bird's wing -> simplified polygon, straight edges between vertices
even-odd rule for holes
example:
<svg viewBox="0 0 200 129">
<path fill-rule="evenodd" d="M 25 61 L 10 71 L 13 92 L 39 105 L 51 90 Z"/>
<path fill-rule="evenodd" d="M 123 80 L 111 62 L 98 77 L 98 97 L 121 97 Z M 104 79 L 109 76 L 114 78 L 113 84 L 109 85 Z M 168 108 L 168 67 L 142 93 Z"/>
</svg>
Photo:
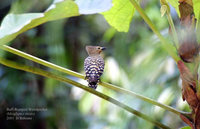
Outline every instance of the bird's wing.
<svg viewBox="0 0 200 129">
<path fill-rule="evenodd" d="M 98 57 L 100 58 L 97 58 L 97 62 L 99 70 L 99 75 L 100 77 L 103 73 L 104 69 L 104 65 L 105 65 L 104 61 L 102 57 Z"/>
</svg>

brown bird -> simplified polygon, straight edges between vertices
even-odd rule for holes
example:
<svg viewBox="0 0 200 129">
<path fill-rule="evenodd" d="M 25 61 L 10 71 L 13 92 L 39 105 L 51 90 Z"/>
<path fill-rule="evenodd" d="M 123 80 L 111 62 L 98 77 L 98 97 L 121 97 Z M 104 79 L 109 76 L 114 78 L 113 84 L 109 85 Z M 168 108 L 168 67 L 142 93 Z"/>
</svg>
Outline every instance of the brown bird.
<svg viewBox="0 0 200 129">
<path fill-rule="evenodd" d="M 86 46 L 86 50 L 89 56 L 85 59 L 84 64 L 84 71 L 85 69 L 86 78 L 88 82 L 88 86 L 94 89 L 98 88 L 97 87 L 97 83 L 99 82 L 100 78 L 100 77 L 103 73 L 104 69 L 104 61 L 100 54 L 103 51 L 101 50 L 105 50 L 105 47 L 95 46 Z"/>
</svg>

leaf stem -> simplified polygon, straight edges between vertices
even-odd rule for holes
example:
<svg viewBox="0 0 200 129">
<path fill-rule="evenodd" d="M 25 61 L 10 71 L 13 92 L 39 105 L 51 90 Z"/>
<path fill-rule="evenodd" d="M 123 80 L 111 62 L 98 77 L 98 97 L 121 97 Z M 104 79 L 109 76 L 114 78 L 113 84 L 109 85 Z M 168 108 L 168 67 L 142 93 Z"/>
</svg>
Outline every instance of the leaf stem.
<svg viewBox="0 0 200 129">
<path fill-rule="evenodd" d="M 122 103 L 121 102 L 95 90 L 86 86 L 72 80 L 64 77 L 60 75 L 55 74 L 50 72 L 45 71 L 41 69 L 25 65 L 20 64 L 15 62 L 0 58 L 0 63 L 6 66 L 17 69 L 32 73 L 46 77 L 50 78 L 73 85 L 91 93 L 99 97 L 112 103 L 117 106 L 122 108 L 127 111 L 139 117 L 144 119 L 163 129 L 169 129 L 171 128 L 159 122 L 144 114 Z"/>
<path fill-rule="evenodd" d="M 170 25 L 172 31 L 172 35 L 174 40 L 174 44 L 176 48 L 177 49 L 179 45 L 178 36 L 173 22 L 170 12 L 170 10 L 167 10 L 167 18 Z"/>
<path fill-rule="evenodd" d="M 137 98 L 152 104 L 160 107 L 164 109 L 174 113 L 178 115 L 183 114 L 183 115 L 187 115 L 191 114 L 187 112 L 183 112 L 176 109 L 167 105 L 163 104 L 152 99 L 141 95 L 131 91 L 124 89 L 108 83 L 103 83 L 103 82 L 99 84 L 110 89 L 112 89 L 119 92 L 130 95 Z"/>
<path fill-rule="evenodd" d="M 59 71 L 65 73 L 66 73 L 73 76 L 84 79 L 84 76 L 83 75 L 78 73 L 62 67 L 49 62 L 41 59 L 37 57 L 31 55 L 16 49 L 6 45 L 0 45 L 0 49 L 2 49 L 9 52 L 22 57 L 37 63 L 48 67 Z"/>
<path fill-rule="evenodd" d="M 175 48 L 176 46 L 176 50 L 178 48 L 179 44 L 177 43 L 179 43 L 177 34 L 172 18 L 170 12 L 170 8 L 167 1 L 165 0 L 160 0 L 161 7 L 164 6 L 168 7 L 166 9 L 166 13 L 169 25 L 170 25 L 171 30 L 174 42 L 173 41 Z"/>
<path fill-rule="evenodd" d="M 135 0 L 130 0 L 130 1 L 139 13 L 144 20 L 149 26 L 156 35 L 157 35 L 161 42 L 163 47 L 173 59 L 177 62 L 180 58 L 177 56 L 176 51 L 175 49 L 174 51 L 174 48 L 172 44 L 170 44 L 168 40 L 161 35 L 161 34 L 157 29 L 149 18 L 145 13 L 141 7 L 139 6 Z"/>
<path fill-rule="evenodd" d="M 199 73 L 198 74 L 200 67 L 199 68 L 200 62 L 200 56 L 198 56 L 195 61 L 194 72 L 196 74 L 194 74 L 197 79 L 196 80 L 196 86 L 197 96 L 200 100 L 200 83 L 198 82 L 200 82 L 199 78 L 200 79 L 198 75 Z"/>
<path fill-rule="evenodd" d="M 78 78 L 85 79 L 85 76 L 81 74 L 68 69 L 62 67 L 52 63 L 46 61 L 31 55 L 18 50 L 14 48 L 10 47 L 6 45 L 0 45 L 0 49 L 2 49 L 9 52 L 14 54 L 25 58 L 40 64 L 58 71 L 68 74 L 72 76 L 74 76 Z M 121 93 L 127 94 L 147 102 L 160 107 L 164 109 L 172 112 L 178 115 L 183 114 L 188 114 L 188 113 L 180 111 L 169 106 L 158 102 L 149 98 L 146 97 L 138 94 L 134 92 L 124 89 L 114 85 L 108 83 L 100 82 L 100 85 L 107 88 L 114 90 Z"/>
</svg>

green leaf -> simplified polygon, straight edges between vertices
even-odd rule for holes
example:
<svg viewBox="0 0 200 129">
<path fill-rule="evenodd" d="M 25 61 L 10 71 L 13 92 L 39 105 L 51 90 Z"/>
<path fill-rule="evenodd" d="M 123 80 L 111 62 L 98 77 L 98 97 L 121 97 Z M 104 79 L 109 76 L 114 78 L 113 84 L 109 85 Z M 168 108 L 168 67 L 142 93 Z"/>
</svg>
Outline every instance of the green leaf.
<svg viewBox="0 0 200 129">
<path fill-rule="evenodd" d="M 79 8 L 79 13 L 82 14 L 93 14 L 103 12 L 109 10 L 112 6 L 112 0 L 75 0 L 75 1 Z"/>
<path fill-rule="evenodd" d="M 199 23 L 199 20 L 200 20 L 200 0 L 193 0 L 194 15 L 195 14 L 195 17 L 197 19 L 197 23 Z M 198 25 L 198 24 L 197 25 Z"/>
<path fill-rule="evenodd" d="M 19 31 L 25 26 L 31 23 L 32 20 L 43 17 L 44 15 L 41 13 L 31 13 L 27 14 L 10 14 L 6 16 L 2 22 L 0 30 L 0 39 L 3 40 L 1 39 L 7 35 L 10 35 Z M 1 40 L 0 42 L 2 42 Z"/>
<path fill-rule="evenodd" d="M 191 129 L 191 127 L 187 126 L 183 127 L 180 129 Z"/>
<path fill-rule="evenodd" d="M 47 8 L 47 11 L 43 13 L 35 13 L 17 14 L 8 14 L 4 19 L 0 27 L 0 44 L 5 44 L 12 40 L 18 35 L 28 30 L 45 22 L 59 19 L 64 18 L 75 16 L 79 16 L 78 7 L 72 0 L 65 0 L 67 1 L 63 1 L 52 4 L 48 10 Z"/>
<path fill-rule="evenodd" d="M 93 14 L 105 11 L 111 8 L 112 5 L 111 0 L 76 0 L 76 4 L 74 1 L 70 0 L 54 0 L 53 4 L 43 13 L 36 13 L 16 14 L 8 14 L 4 19 L 0 27 L 0 44 L 5 44 L 12 40 L 18 35 L 26 31 L 43 23 L 54 20 L 75 16 L 77 16 L 81 14 Z M 78 3 L 79 7 L 77 5 Z"/>
<path fill-rule="evenodd" d="M 124 32 L 128 32 L 131 20 L 132 20 L 133 15 L 135 11 L 135 9 L 129 0 L 113 0 L 113 7 L 108 11 L 102 13 L 109 24 L 119 31 Z"/>
<path fill-rule="evenodd" d="M 74 16 L 78 16 L 79 15 L 78 8 L 77 4 L 71 0 L 64 0 L 66 1 L 58 2 L 56 3 L 51 6 L 51 8 L 47 9 L 47 11 L 43 14 L 45 14 L 45 18 L 47 18 L 47 21 L 56 20 L 60 19 Z"/>
</svg>

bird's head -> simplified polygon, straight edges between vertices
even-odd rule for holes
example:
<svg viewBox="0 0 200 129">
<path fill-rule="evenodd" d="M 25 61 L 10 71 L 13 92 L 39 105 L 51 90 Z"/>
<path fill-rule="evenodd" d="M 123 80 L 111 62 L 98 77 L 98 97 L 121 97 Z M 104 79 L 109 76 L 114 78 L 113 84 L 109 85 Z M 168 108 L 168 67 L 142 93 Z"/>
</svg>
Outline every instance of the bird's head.
<svg viewBox="0 0 200 129">
<path fill-rule="evenodd" d="M 99 55 L 103 50 L 107 49 L 105 47 L 97 46 L 86 46 L 86 50 L 89 56 L 92 56 Z"/>
</svg>

